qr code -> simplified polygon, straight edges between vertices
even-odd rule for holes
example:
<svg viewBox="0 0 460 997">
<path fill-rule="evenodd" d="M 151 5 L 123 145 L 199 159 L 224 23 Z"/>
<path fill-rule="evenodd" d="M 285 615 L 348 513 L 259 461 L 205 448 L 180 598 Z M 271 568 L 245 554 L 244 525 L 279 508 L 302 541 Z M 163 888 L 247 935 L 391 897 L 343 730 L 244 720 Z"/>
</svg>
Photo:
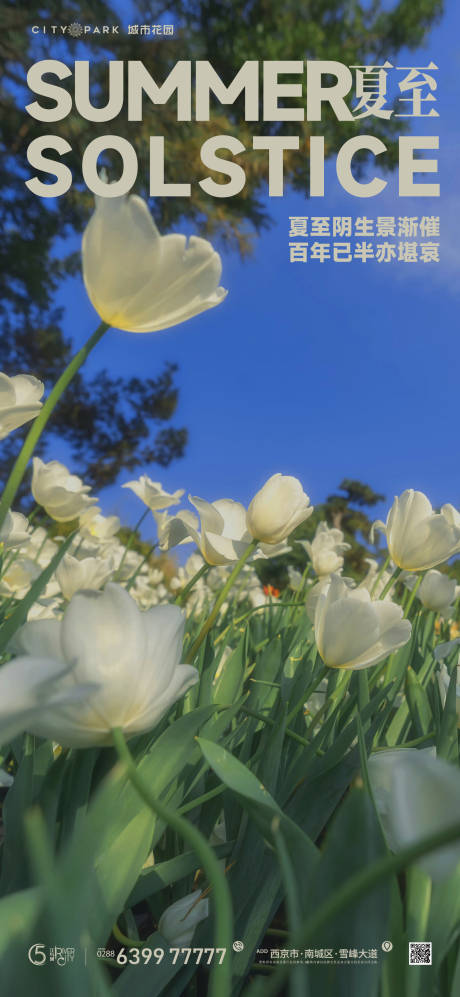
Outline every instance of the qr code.
<svg viewBox="0 0 460 997">
<path fill-rule="evenodd" d="M 432 965 L 432 942 L 409 942 L 409 965 Z"/>
</svg>

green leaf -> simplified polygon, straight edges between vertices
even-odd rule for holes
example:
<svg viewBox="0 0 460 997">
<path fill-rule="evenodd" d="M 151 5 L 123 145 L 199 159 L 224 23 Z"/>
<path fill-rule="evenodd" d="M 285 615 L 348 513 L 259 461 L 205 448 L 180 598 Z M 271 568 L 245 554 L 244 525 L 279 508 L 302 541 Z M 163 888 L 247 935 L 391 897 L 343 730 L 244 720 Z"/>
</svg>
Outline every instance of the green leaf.
<svg viewBox="0 0 460 997">
<path fill-rule="evenodd" d="M 221 746 L 198 736 L 197 741 L 206 760 L 221 781 L 231 789 L 253 803 L 255 807 L 261 807 L 272 815 L 281 815 L 282 812 L 259 779 L 244 765 Z"/>
<path fill-rule="evenodd" d="M 413 669 L 408 667 L 406 675 L 406 692 L 410 715 L 415 729 L 415 736 L 423 736 L 433 729 L 434 721 L 428 697 L 426 692 Z"/>
</svg>

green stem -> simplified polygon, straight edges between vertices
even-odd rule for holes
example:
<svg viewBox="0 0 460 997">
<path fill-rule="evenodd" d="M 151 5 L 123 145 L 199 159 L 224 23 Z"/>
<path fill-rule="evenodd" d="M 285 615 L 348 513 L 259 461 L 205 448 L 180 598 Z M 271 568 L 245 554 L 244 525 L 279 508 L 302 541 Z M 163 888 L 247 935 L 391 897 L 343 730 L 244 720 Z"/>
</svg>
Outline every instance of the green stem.
<svg viewBox="0 0 460 997">
<path fill-rule="evenodd" d="M 401 573 L 402 569 L 398 566 L 392 574 L 379 597 L 380 600 L 384 599 Z"/>
<path fill-rule="evenodd" d="M 202 795 L 191 800 L 177 809 L 177 814 L 182 815 L 192 810 L 213 798 L 223 793 L 227 789 L 226 785 L 222 784 Z"/>
<path fill-rule="evenodd" d="M 302 708 L 309 697 L 316 689 L 323 679 L 327 674 L 327 666 L 324 665 L 319 671 L 311 683 L 310 683 L 288 715 L 285 722 L 289 725 L 293 719 L 301 708 Z"/>
<path fill-rule="evenodd" d="M 423 579 L 425 572 L 424 572 L 419 575 L 416 581 L 413 588 L 410 593 L 410 594 L 404 613 L 404 618 L 407 619 L 414 600 L 419 587 Z"/>
<path fill-rule="evenodd" d="M 425 855 L 460 838 L 460 822 L 450 827 L 427 837 L 395 854 L 387 855 L 368 867 L 348 878 L 342 886 L 320 905 L 312 915 L 305 920 L 299 933 L 293 940 L 293 946 L 300 949 L 304 948 L 324 929 L 328 922 L 333 920 L 345 909 L 388 877 L 401 871 Z M 276 971 L 276 975 L 265 984 L 264 997 L 272 997 L 280 992 L 290 967 L 283 967 Z M 249 992 L 254 997 L 258 993 L 254 986 Z"/>
<path fill-rule="evenodd" d="M 244 565 L 258 545 L 258 540 L 254 539 L 248 546 L 243 554 L 234 567 L 215 602 L 212 610 L 208 618 L 203 625 L 197 637 L 189 651 L 186 658 L 186 663 L 191 663 L 195 658 L 196 654 L 216 619 L 220 609 L 224 602 L 234 582 L 240 573 Z"/>
<path fill-rule="evenodd" d="M 272 718 L 266 717 L 259 712 L 242 707 L 242 711 L 243 713 L 256 719 L 261 722 L 265 723 L 271 727 L 275 727 L 280 726 Z M 286 727 L 285 731 L 285 735 L 306 747 L 310 747 L 310 742 L 295 732 Z"/>
<path fill-rule="evenodd" d="M 289 602 L 285 603 L 279 602 L 281 603 L 271 603 L 255 607 L 248 611 L 240 617 L 236 618 L 234 621 L 235 626 L 237 626 L 256 612 L 274 609 L 278 609 L 281 611 L 287 608 L 292 607 L 299 608 L 299 602 Z"/>
<path fill-rule="evenodd" d="M 130 938 L 123 933 L 118 926 L 117 922 L 115 922 L 112 928 L 112 933 L 115 938 L 124 946 L 129 948 L 134 947 L 142 948 L 144 944 L 142 940 Z"/>
<path fill-rule="evenodd" d="M 369 690 L 369 677 L 366 669 L 360 669 L 357 676 L 358 682 L 358 708 L 359 714 L 361 714 L 370 701 Z M 370 717 L 363 726 L 364 731 L 365 733 L 370 725 Z"/>
<path fill-rule="evenodd" d="M 205 562 L 200 568 L 193 576 L 184 588 L 177 596 L 175 600 L 176 604 L 180 606 L 183 606 L 189 593 L 192 589 L 197 581 L 206 573 L 208 572 L 210 566 Z"/>
<path fill-rule="evenodd" d="M 126 768 L 128 776 L 146 805 L 151 809 L 153 813 L 166 823 L 189 844 L 196 854 L 213 890 L 215 905 L 215 930 L 214 947 L 226 948 L 226 956 L 220 965 L 216 962 L 212 968 L 210 978 L 209 997 L 230 997 L 231 987 L 231 958 L 233 935 L 233 919 L 232 900 L 227 881 L 213 850 L 201 833 L 196 827 L 177 812 L 154 796 L 149 786 L 144 780 L 135 764 L 121 728 L 115 728 L 112 732 L 113 742 L 119 756 Z"/>
<path fill-rule="evenodd" d="M 390 554 L 388 554 L 381 566 L 377 574 L 370 592 L 372 598 L 376 591 L 380 580 L 382 577 L 390 562 Z"/>
<path fill-rule="evenodd" d="M 126 583 L 125 587 L 128 592 L 132 586 L 133 586 L 142 569 L 156 549 L 157 545 L 155 542 L 149 549 L 147 553 L 146 553 L 133 574 Z"/>
<path fill-rule="evenodd" d="M 86 343 L 73 358 L 51 391 L 39 414 L 35 419 L 27 435 L 7 481 L 0 503 L 0 528 L 4 521 L 6 515 L 12 504 L 22 481 L 28 463 L 51 415 L 62 394 L 90 353 L 100 340 L 109 327 L 105 322 L 101 323 Z"/>
</svg>

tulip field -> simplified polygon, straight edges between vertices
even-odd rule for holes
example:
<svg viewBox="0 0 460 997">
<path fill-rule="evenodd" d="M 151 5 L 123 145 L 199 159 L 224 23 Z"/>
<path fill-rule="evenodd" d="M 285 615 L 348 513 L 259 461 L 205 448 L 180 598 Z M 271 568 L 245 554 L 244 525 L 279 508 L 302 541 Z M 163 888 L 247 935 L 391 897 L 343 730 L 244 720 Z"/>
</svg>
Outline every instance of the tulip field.
<svg viewBox="0 0 460 997">
<path fill-rule="evenodd" d="M 206 240 L 159 234 L 142 199 L 110 197 L 99 199 L 82 241 L 85 286 L 101 323 L 43 401 L 44 387 L 31 373 L 0 373 L 0 436 L 30 426 L 0 500 L 0 780 L 2 799 L 0 942 L 2 994 L 68 997 L 238 997 L 305 997 L 453 997 L 460 992 L 460 682 L 459 589 L 452 566 L 460 551 L 460 512 L 450 503 L 435 511 L 425 494 L 407 487 L 373 528 L 384 537 L 384 554 L 358 578 L 346 576 L 347 543 L 340 528 L 321 521 L 310 542 L 295 533 L 312 515 L 313 507 L 299 479 L 275 471 L 247 503 L 168 492 L 146 473 L 125 485 L 139 501 L 139 521 L 131 531 L 102 511 L 97 496 L 60 461 L 37 456 L 36 447 L 60 397 L 97 342 L 113 326 L 129 333 L 147 333 L 186 321 L 224 301 L 220 258 Z M 260 566 L 284 558 L 289 582 L 279 591 L 260 583 Z M 27 516 L 17 510 L 18 490 L 27 474 L 33 511 Z M 123 276 L 109 264 L 123 252 Z M 289 563 L 293 549 L 301 553 L 302 569 Z"/>
</svg>

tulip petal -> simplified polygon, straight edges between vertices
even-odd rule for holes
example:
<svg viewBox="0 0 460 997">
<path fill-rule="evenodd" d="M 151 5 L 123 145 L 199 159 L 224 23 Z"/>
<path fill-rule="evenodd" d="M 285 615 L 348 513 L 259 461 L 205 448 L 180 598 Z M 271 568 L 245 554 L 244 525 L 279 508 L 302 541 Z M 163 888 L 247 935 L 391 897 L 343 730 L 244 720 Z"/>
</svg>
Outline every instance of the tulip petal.
<svg viewBox="0 0 460 997">
<path fill-rule="evenodd" d="M 146 635 L 137 605 L 129 594 L 120 586 L 109 583 L 103 592 L 88 591 L 75 593 L 66 611 L 62 624 L 62 644 L 66 660 L 70 662 L 78 662 L 78 679 L 102 679 L 106 684 L 124 682 L 127 674 L 131 674 L 133 681 L 145 657 L 146 645 Z"/>
</svg>

